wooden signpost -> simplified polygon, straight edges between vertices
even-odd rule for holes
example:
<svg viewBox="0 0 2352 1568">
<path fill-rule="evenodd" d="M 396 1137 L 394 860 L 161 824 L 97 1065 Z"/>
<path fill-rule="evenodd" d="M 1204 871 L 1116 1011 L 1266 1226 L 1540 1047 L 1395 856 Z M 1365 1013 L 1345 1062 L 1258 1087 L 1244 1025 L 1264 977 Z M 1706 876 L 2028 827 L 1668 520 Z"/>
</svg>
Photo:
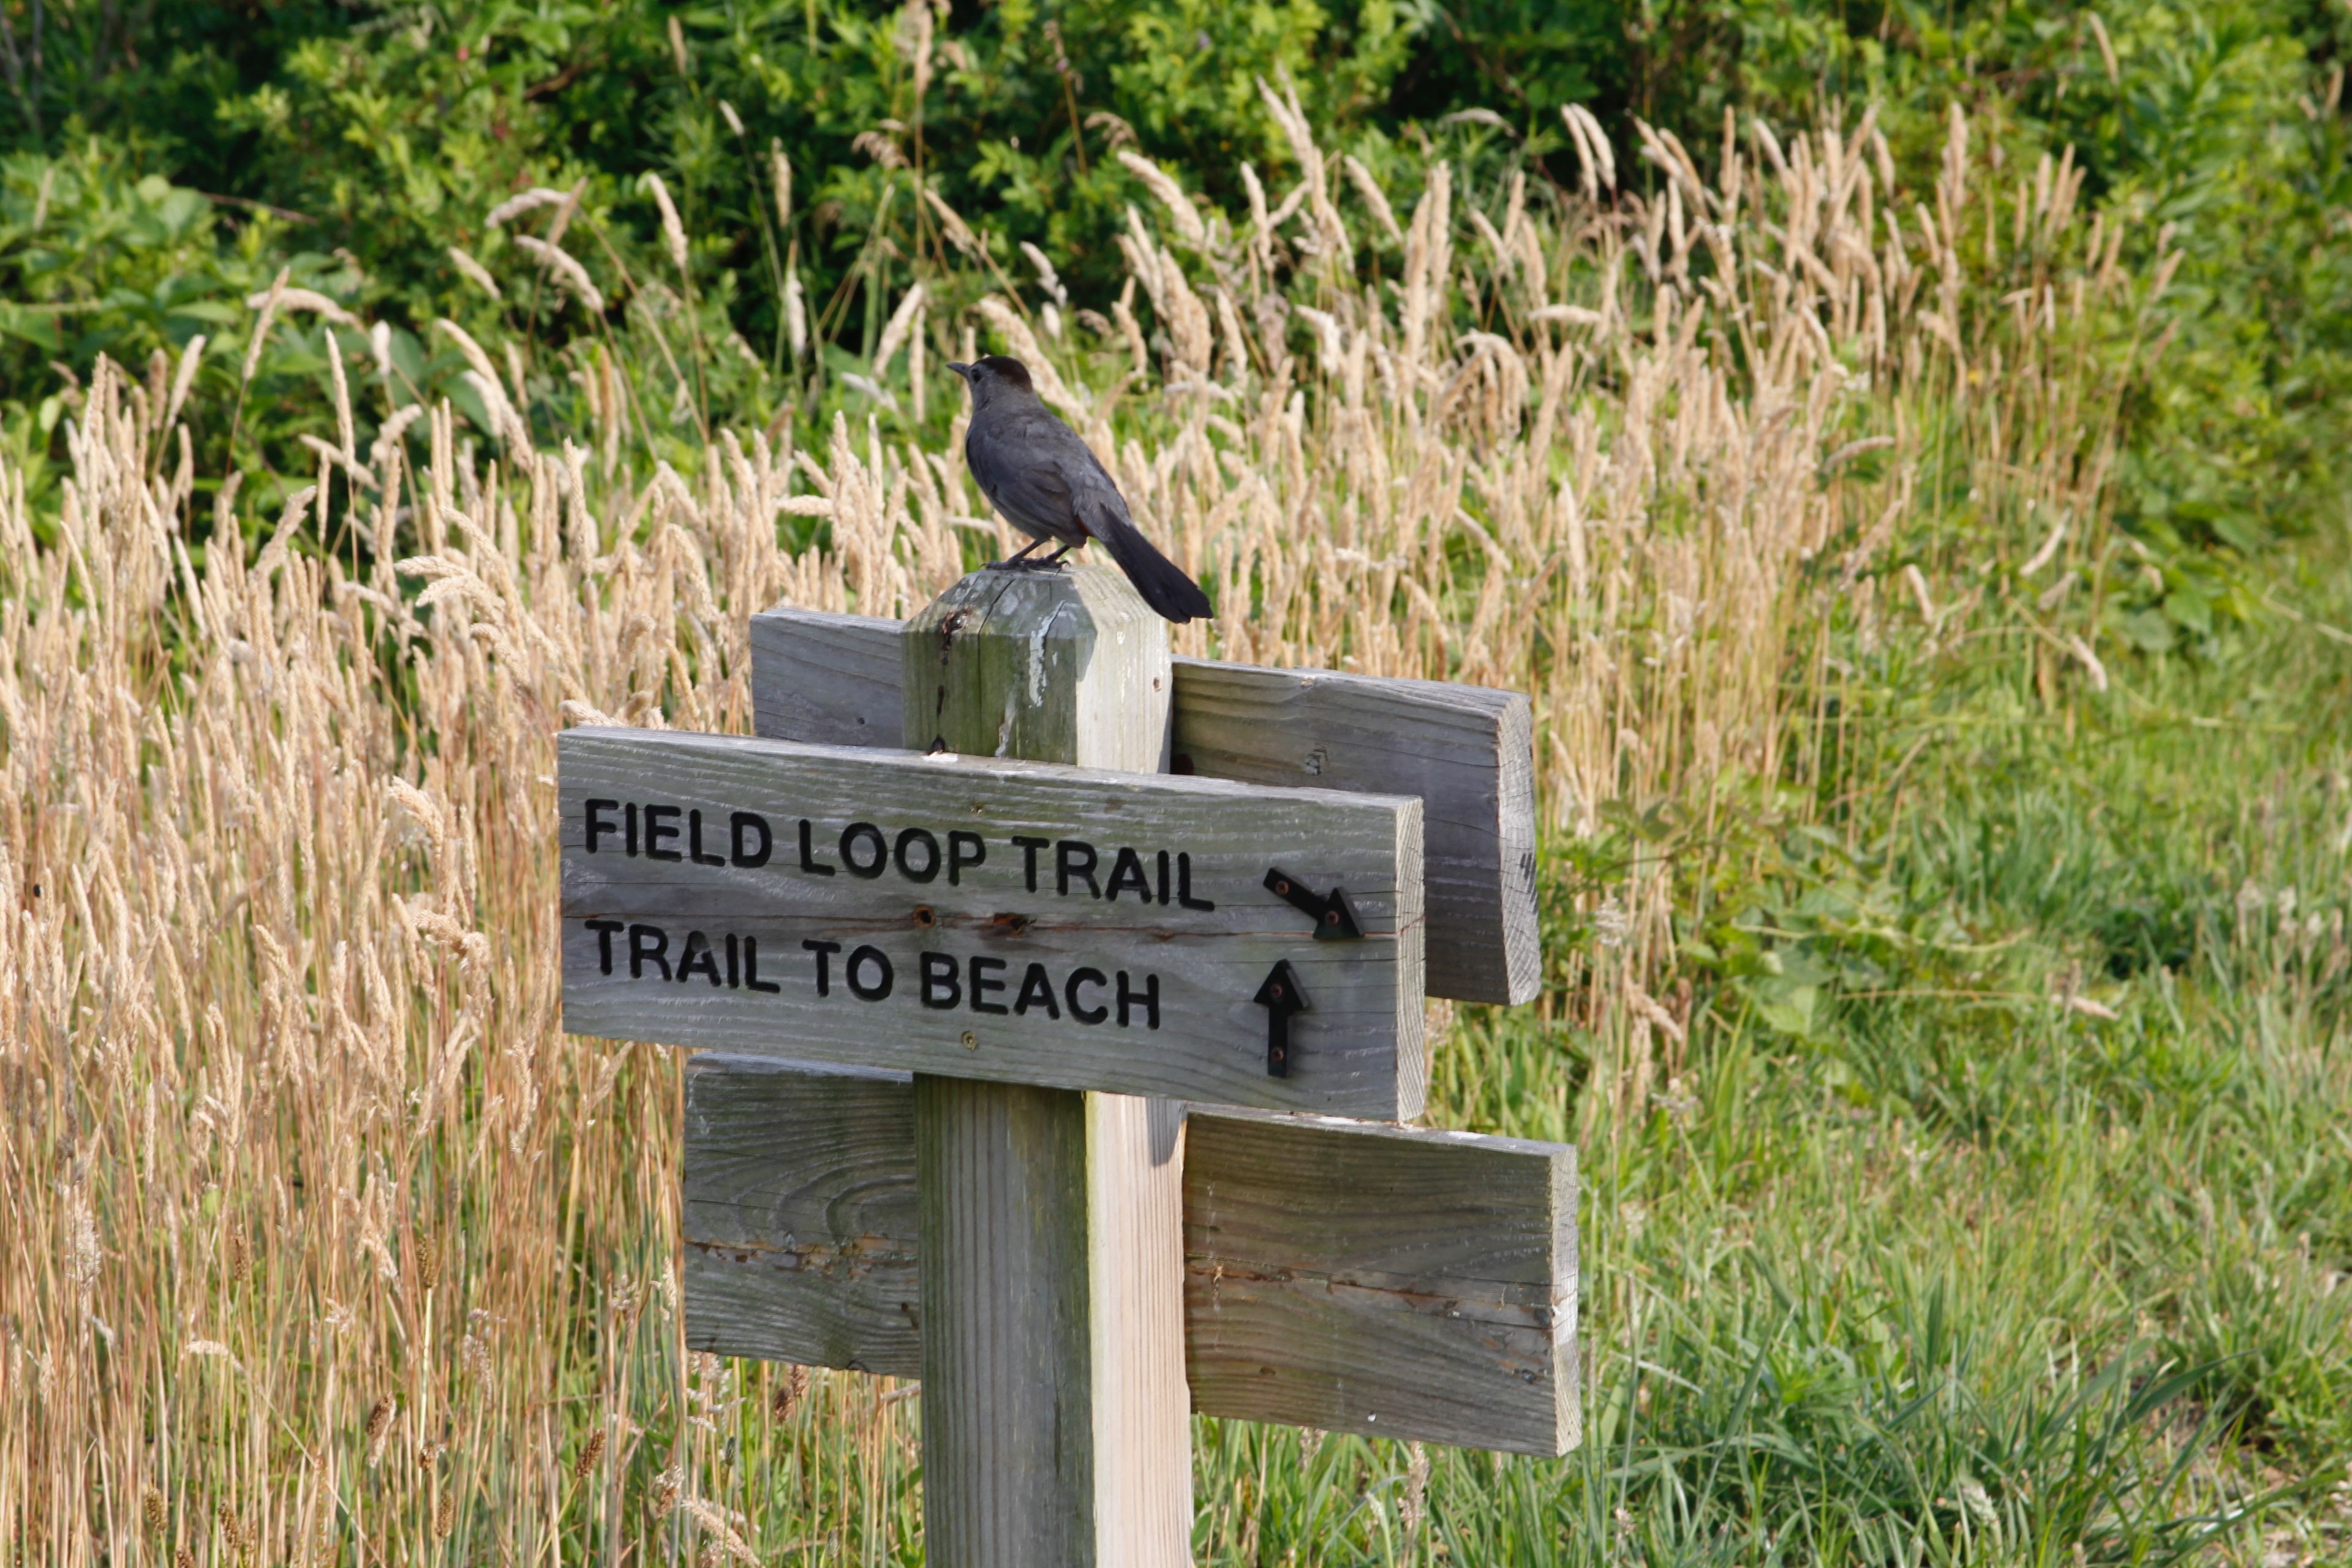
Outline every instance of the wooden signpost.
<svg viewBox="0 0 2352 1568">
<path fill-rule="evenodd" d="M 758 738 L 579 729 L 561 738 L 566 1026 L 576 1032 L 708 1048 L 688 1064 L 684 1184 L 688 1339 L 698 1349 L 921 1378 L 927 1561 L 950 1568 L 1185 1563 L 1191 1530 L 1190 1412 L 1554 1455 L 1577 1442 L 1575 1167 L 1567 1147 L 1415 1128 L 1427 1079 L 1422 996 L 1524 1001 L 1537 982 L 1528 709 L 1512 693 L 1170 658 L 1165 628 L 1113 570 L 977 572 L 908 623 L 782 610 L 753 618 Z"/>
</svg>

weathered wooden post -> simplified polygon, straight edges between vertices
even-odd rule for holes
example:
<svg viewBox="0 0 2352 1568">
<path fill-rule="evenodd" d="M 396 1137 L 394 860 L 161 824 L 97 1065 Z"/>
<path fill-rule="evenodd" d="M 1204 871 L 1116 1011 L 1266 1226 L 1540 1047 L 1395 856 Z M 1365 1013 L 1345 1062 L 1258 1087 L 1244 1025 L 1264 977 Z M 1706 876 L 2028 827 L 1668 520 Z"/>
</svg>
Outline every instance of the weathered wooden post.
<svg viewBox="0 0 2352 1568">
<path fill-rule="evenodd" d="M 1188 1562 L 1192 1510 L 1182 1311 L 1181 1117 L 1165 1100 L 919 1073 L 914 1095 L 920 1252 L 926 1559 L 950 1568 L 1046 1568 L 1065 1564 L 1168 1568 Z M 1166 627 L 1114 569 L 1087 565 L 1054 572 L 986 570 L 963 578 L 903 629 L 903 738 L 915 748 L 1142 773 L 1164 767 L 1172 687 Z M 961 1037 L 975 1055 L 1002 1047 L 982 1023 Z"/>
</svg>

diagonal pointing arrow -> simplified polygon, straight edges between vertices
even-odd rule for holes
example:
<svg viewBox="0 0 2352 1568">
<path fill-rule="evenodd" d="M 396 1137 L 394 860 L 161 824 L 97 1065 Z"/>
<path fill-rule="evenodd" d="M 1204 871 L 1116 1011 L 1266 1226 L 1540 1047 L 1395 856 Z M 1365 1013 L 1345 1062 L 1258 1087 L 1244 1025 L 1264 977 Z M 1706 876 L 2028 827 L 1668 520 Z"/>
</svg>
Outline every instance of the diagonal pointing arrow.
<svg viewBox="0 0 2352 1568">
<path fill-rule="evenodd" d="M 1316 921 L 1314 934 L 1318 940 L 1346 940 L 1361 938 L 1363 932 L 1341 889 L 1335 887 L 1328 898 L 1312 893 L 1305 885 L 1276 867 L 1268 870 L 1263 886 Z"/>
<path fill-rule="evenodd" d="M 1268 1010 L 1266 1072 L 1273 1077 L 1288 1077 L 1291 1058 L 1290 1020 L 1294 1014 L 1312 1010 L 1288 962 L 1277 961 L 1252 1000 Z"/>
</svg>

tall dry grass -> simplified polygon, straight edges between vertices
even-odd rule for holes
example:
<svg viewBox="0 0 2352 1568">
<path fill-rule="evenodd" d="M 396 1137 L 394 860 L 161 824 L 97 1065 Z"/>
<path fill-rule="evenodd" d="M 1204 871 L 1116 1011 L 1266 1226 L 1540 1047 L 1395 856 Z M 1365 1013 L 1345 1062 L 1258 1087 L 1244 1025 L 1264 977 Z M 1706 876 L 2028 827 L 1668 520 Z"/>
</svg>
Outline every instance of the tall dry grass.
<svg viewBox="0 0 2352 1568">
<path fill-rule="evenodd" d="M 719 731 L 747 728 L 746 614 L 776 601 L 902 616 L 960 574 L 983 509 L 958 459 L 838 424 L 821 450 L 721 432 L 691 474 L 634 467 L 632 415 L 594 349 L 577 356 L 597 429 L 548 451 L 512 416 L 512 365 L 457 332 L 498 429 L 468 433 L 447 408 L 395 411 L 389 378 L 331 378 L 341 437 L 252 548 L 227 492 L 203 548 L 169 372 L 100 372 L 79 405 L 61 507 L 37 520 L 21 472 L 0 474 L 0 1542 L 38 1563 L 622 1560 L 624 1549 L 748 1562 L 881 1562 L 917 1530 L 910 1407 L 884 1383 L 725 1366 L 682 1352 L 674 1269 L 677 1074 L 665 1054 L 560 1033 L 552 738 L 569 716 Z M 1942 179 L 1911 201 L 1871 131 L 1727 139 L 1712 184 L 1670 136 L 1646 141 L 1654 195 L 1634 194 L 1588 121 L 1582 191 L 1460 193 L 1441 167 L 1407 214 L 1271 94 L 1303 173 L 1237 229 L 1196 211 L 1162 171 L 1165 209 L 1129 235 L 1129 290 L 1092 323 L 994 296 L 957 329 L 1039 363 L 1049 396 L 1096 442 L 1146 525 L 1217 591 L 1222 618 L 1179 636 L 1187 652 L 1517 686 L 1535 693 L 1545 814 L 1559 833 L 1591 832 L 1607 801 L 1717 803 L 1726 780 L 1802 777 L 1805 706 L 1834 688 L 1823 631 L 1956 614 L 1937 571 L 1885 572 L 1924 471 L 1972 475 L 1993 537 L 2063 571 L 2095 545 L 2119 379 L 2112 346 L 2158 286 L 2117 268 L 2117 236 L 2079 212 L 2071 170 L 2004 175 L 1955 120 Z M 1634 869 L 1547 1005 L 1605 1043 L 1586 1126 L 1642 1096 L 1681 1026 L 1646 990 L 1672 940 L 1664 876 Z M 823 548 L 779 549 L 785 514 L 830 519 Z"/>
</svg>

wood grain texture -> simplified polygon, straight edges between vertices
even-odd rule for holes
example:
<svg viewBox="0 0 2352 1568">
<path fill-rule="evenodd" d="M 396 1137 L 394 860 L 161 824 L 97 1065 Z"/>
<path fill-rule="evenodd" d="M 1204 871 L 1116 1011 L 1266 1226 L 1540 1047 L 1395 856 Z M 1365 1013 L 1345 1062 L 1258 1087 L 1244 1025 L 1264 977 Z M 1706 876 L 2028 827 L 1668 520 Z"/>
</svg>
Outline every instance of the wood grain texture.
<svg viewBox="0 0 2352 1568">
<path fill-rule="evenodd" d="M 696 1056 L 686 1063 L 682 1226 L 687 1343 L 695 1350 L 909 1377 L 920 1375 L 914 1100 L 906 1076 L 785 1066 L 756 1058 Z"/>
<path fill-rule="evenodd" d="M 1324 1119 L 1196 1112 L 1188 1122 L 1186 1231 L 1188 1368 L 1196 1410 L 1332 1429 L 1540 1454 L 1566 1453 L 1577 1441 L 1575 1155 L 1564 1146 L 1416 1129 L 1334 1125 Z"/>
<path fill-rule="evenodd" d="M 1182 1131 L 1184 1318 L 1191 1403 L 1199 1413 L 1531 1453 L 1564 1452 L 1579 1436 L 1575 1152 L 1559 1144 L 1350 1121 L 1194 1108 Z M 847 1360 L 792 1352 L 824 1336 L 784 1328 L 791 1314 L 878 1325 L 858 1346 L 874 1370 L 898 1370 L 906 1342 L 881 1332 L 914 1300 L 921 1264 L 856 1279 L 844 1272 L 785 1274 L 764 1260 L 786 1249 L 781 1226 L 793 1212 L 838 1213 L 833 1245 L 853 1236 L 874 1256 L 920 1259 L 915 1232 L 855 1229 L 868 1223 L 906 1224 L 916 1159 L 912 1142 L 847 1163 L 830 1152 L 825 1121 L 836 1114 L 859 1130 L 883 1126 L 891 1096 L 911 1121 L 912 1085 L 865 1079 L 843 1093 L 835 1074 L 713 1054 L 692 1062 L 685 1155 L 688 1320 L 695 1344 L 841 1367 Z M 771 1131 L 785 1115 L 816 1117 L 808 1137 L 780 1141 Z M 803 1194 L 794 1212 L 778 1206 L 777 1193 Z M 694 1108 L 740 1102 L 724 1116 Z M 821 1077 L 823 1095 L 792 1081 Z"/>
<path fill-rule="evenodd" d="M 1420 1112 L 1426 1079 L 1421 1005 L 1420 802 L 971 757 L 824 747 L 682 732 L 574 729 L 560 738 L 566 1027 L 574 1032 L 794 1058 L 1285 1109 L 1410 1119 Z M 866 822 L 877 835 L 857 853 L 867 858 L 910 831 L 971 831 L 984 860 L 912 881 L 896 864 L 869 879 L 849 873 L 841 841 L 845 826 Z M 1291 874 L 1345 888 L 1368 934 L 1360 942 L 1315 942 L 1310 921 L 1262 885 L 1273 855 Z M 1288 1078 L 1265 1072 L 1265 1013 L 1252 998 L 1276 961 L 1288 961 L 1310 998 L 1312 1010 L 1293 1021 L 1295 1065 Z M 1127 848 L 1157 894 L 1159 858 L 1173 867 L 1170 900 L 1089 896 L 1093 884 L 1056 874 L 1059 844 L 1084 839 L 1096 852 L 1100 892 L 1113 893 L 1117 850 Z M 625 853 L 625 839 L 608 826 L 587 847 L 589 801 L 609 825 L 635 806 L 660 802 L 674 860 Z M 773 849 L 762 865 L 697 864 L 689 828 L 699 814 L 706 858 L 728 859 L 721 837 L 736 812 L 755 813 L 767 826 Z M 756 942 L 761 984 L 736 984 L 729 941 Z M 805 817 L 832 876 L 803 872 L 796 825 Z M 1035 890 L 1015 837 L 1047 839 Z M 1210 910 L 1183 909 L 1182 868 Z M 1034 965 L 1044 989 L 1018 1012 Z M 941 965 L 934 990 L 922 984 L 926 962 Z M 1128 974 L 1129 1005 L 1118 1009 L 1118 976 Z M 805 942 L 839 943 L 839 952 L 812 953 Z M 687 950 L 713 954 L 688 971 Z"/>
<path fill-rule="evenodd" d="M 1113 1561 L 1097 1554 L 1097 1463 L 1119 1458 L 1098 1450 L 1095 1405 L 1102 1373 L 1092 1357 L 1086 1096 L 1070 1091 L 921 1076 L 913 1081 L 920 1234 L 925 1243 L 920 1281 L 927 1560 L 962 1568 L 1072 1568 Z"/>
<path fill-rule="evenodd" d="M 804 741 L 818 745 L 906 745 L 906 649 L 898 641 L 907 624 L 887 616 L 838 616 L 832 612 L 782 604 L 751 617 L 751 730 L 770 741 Z"/>
<path fill-rule="evenodd" d="M 1192 1472 L 1183 1367 L 1181 1156 L 1175 1105 L 1166 1100 L 922 1075 L 914 1079 L 922 1270 L 926 1560 L 952 1568 L 1171 1568 L 1189 1562 Z M 1170 696 L 1166 627 L 1117 573 L 1084 568 L 1049 573 L 984 571 L 965 577 L 908 624 L 901 640 L 906 738 L 932 750 L 1093 767 L 1099 781 L 1158 773 L 1165 758 Z M 1130 902 L 1105 902 L 1113 930 L 1091 937 L 1108 963 L 1163 967 Z M 1067 835 L 1092 837 L 1094 817 L 1079 817 Z"/>
<path fill-rule="evenodd" d="M 1204 776 L 1418 797 L 1424 802 L 1427 991 L 1433 995 L 1488 1003 L 1521 1003 L 1535 995 L 1541 970 L 1534 899 L 1536 847 L 1531 712 L 1525 695 L 1477 687 L 1173 658 L 1171 765 Z M 756 731 L 765 737 L 833 744 L 896 745 L 898 732 L 888 728 L 902 707 L 900 622 L 779 607 L 751 617 Z"/>
<path fill-rule="evenodd" d="M 749 618 L 753 667 L 754 733 L 765 737 L 818 744 L 897 748 L 902 746 L 902 623 L 897 619 L 781 607 Z"/>
<path fill-rule="evenodd" d="M 1536 859 L 1531 707 L 1524 694 L 1476 687 L 1188 659 L 1177 661 L 1173 749 L 1177 771 L 1255 783 L 1412 795 L 1423 801 L 1425 957 L 1431 994 L 1474 1002 L 1516 1004 L 1534 999 L 1540 984 L 1540 951 L 1536 912 Z"/>
<path fill-rule="evenodd" d="M 1188 1563 L 1192 1521 L 1190 1397 L 1186 1375 L 1182 1236 L 1182 1105 L 1171 1100 L 1095 1093 L 1086 1095 L 1091 1361 L 1095 1373 L 1094 1434 L 1098 1563 L 1176 1568 Z"/>
<path fill-rule="evenodd" d="M 912 748 L 1150 773 L 1165 772 L 1171 688 L 1166 623 L 1148 608 L 1115 568 L 1084 565 L 1052 571 L 985 570 L 969 574 L 906 623 L 898 640 L 902 658 L 902 733 Z"/>
</svg>

